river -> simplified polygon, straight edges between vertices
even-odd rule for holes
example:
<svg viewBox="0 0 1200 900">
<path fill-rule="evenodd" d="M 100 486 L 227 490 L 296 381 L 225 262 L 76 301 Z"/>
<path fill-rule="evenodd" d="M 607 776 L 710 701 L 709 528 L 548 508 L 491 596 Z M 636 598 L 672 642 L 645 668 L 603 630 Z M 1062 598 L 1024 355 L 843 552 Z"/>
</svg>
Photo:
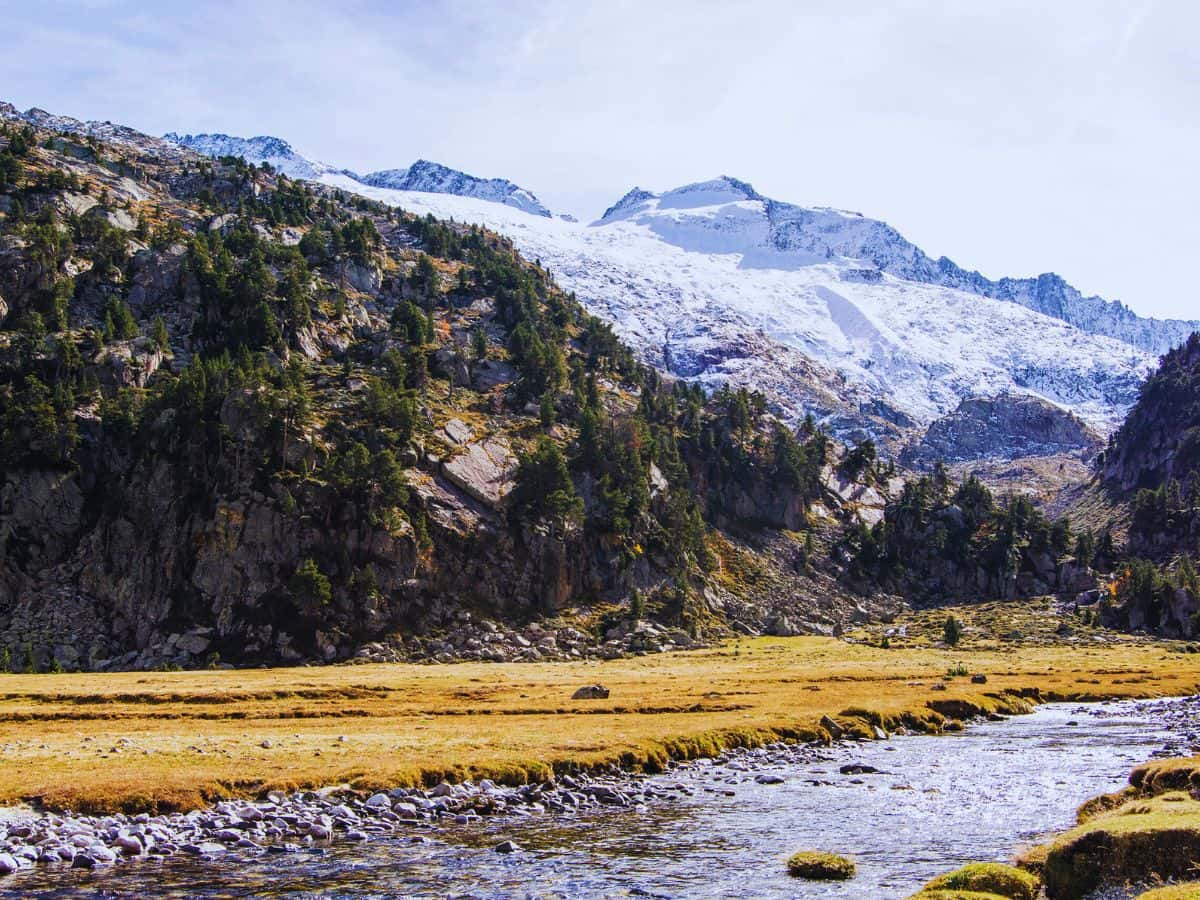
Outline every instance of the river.
<svg viewBox="0 0 1200 900">
<path fill-rule="evenodd" d="M 973 725 L 956 735 L 906 737 L 829 749 L 807 748 L 737 756 L 725 764 L 690 764 L 653 779 L 677 790 L 680 799 L 635 810 L 594 809 L 569 818 L 543 815 L 434 830 L 423 844 L 408 835 L 362 844 L 336 843 L 325 852 L 284 855 L 231 856 L 217 862 L 175 857 L 159 862 L 141 861 L 93 871 L 46 867 L 0 881 L 0 897 L 162 896 L 215 897 L 473 897 L 870 898 L 905 897 L 932 876 L 973 860 L 1007 860 L 1023 844 L 1072 824 L 1074 809 L 1087 798 L 1121 787 L 1132 767 L 1164 749 L 1188 753 L 1200 705 L 1191 700 L 1043 706 L 1030 715 Z M 855 856 L 859 875 L 850 883 L 824 884 L 796 881 L 785 874 L 785 858 L 798 849 L 824 849 Z M 880 770 L 877 774 L 842 774 L 839 768 L 852 762 Z M 514 840 L 524 851 L 505 855 L 492 850 L 499 841 Z M 783 783 L 762 785 L 755 778 L 777 774 Z"/>
</svg>

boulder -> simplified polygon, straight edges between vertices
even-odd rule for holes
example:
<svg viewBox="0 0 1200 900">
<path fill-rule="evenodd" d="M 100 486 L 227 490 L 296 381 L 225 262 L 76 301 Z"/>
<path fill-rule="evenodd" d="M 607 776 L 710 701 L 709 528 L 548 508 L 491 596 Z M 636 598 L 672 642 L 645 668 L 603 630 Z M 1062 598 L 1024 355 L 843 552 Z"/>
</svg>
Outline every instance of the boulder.
<svg viewBox="0 0 1200 900">
<path fill-rule="evenodd" d="M 572 699 L 582 700 L 607 699 L 610 695 L 609 689 L 600 685 L 589 685 L 578 688 L 572 695 Z"/>
<path fill-rule="evenodd" d="M 448 378 L 457 386 L 469 386 L 472 381 L 469 363 L 467 357 L 458 351 L 447 348 L 441 348 L 433 354 L 431 369 L 435 375 Z"/>
<path fill-rule="evenodd" d="M 498 509 L 514 485 L 518 461 L 506 441 L 496 438 L 490 438 L 485 441 L 468 445 L 463 452 L 442 464 L 442 473 L 446 480 L 474 499 L 490 507 Z"/>
<path fill-rule="evenodd" d="M 87 218 L 99 220 L 112 227 L 122 231 L 134 231 L 137 227 L 137 220 L 129 211 L 122 209 L 108 209 L 98 206 L 93 206 L 86 215 Z"/>
<path fill-rule="evenodd" d="M 456 445 L 464 445 L 468 443 L 474 435 L 474 431 L 471 427 L 461 420 L 457 418 L 452 418 L 446 424 L 443 429 L 447 437 Z"/>
<path fill-rule="evenodd" d="M 840 739 L 845 730 L 831 717 L 825 714 L 820 720 L 819 724 L 827 731 L 834 740 Z"/>
</svg>

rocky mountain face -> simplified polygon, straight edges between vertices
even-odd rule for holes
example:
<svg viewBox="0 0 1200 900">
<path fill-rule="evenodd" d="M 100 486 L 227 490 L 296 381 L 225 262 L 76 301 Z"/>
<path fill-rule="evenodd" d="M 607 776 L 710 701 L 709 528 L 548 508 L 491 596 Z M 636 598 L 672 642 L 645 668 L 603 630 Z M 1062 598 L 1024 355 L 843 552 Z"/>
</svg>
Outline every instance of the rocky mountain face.
<svg viewBox="0 0 1200 900">
<path fill-rule="evenodd" d="M 979 460 L 1051 456 L 1074 453 L 1085 459 L 1094 455 L 1103 445 L 1103 440 L 1077 416 L 1034 396 L 1002 395 L 994 398 L 973 398 L 962 401 L 954 412 L 932 423 L 919 442 L 903 451 L 901 461 L 916 468 L 927 469 L 940 460 L 948 464 Z"/>
<path fill-rule="evenodd" d="M 423 656 L 485 658 L 604 655 L 664 648 L 726 632 L 827 630 L 895 608 L 894 597 L 856 598 L 821 567 L 822 554 L 848 522 L 880 517 L 889 489 L 866 485 L 839 472 L 840 449 L 818 430 L 792 432 L 748 391 L 704 392 L 647 368 L 601 323 L 494 231 L 431 220 L 235 159 L 207 159 L 175 144 L 124 131 L 114 141 L 0 111 L 0 659 L 69 669 Z"/>
<path fill-rule="evenodd" d="M 539 224 L 494 208 L 498 204 L 547 219 L 550 213 L 530 194 L 504 180 L 483 181 L 421 161 L 412 167 L 360 176 L 319 165 L 308 176 L 408 208 L 480 222 L 510 236 L 528 256 L 545 261 L 591 310 L 611 321 L 647 362 L 711 388 L 725 383 L 761 389 L 793 422 L 811 412 L 846 440 L 869 434 L 892 453 L 920 440 L 923 430 L 944 416 L 952 417 L 932 440 L 956 433 L 955 410 L 963 400 L 1033 396 L 1072 412 L 1102 434 L 1117 426 L 1158 353 L 1190 333 L 1197 323 L 1142 319 L 1117 302 L 1082 295 L 1056 275 L 991 281 L 944 258 L 934 260 L 884 222 L 840 210 L 802 207 L 761 196 L 747 182 L 725 177 L 658 194 L 635 187 L 591 226 L 553 220 Z M 1018 458 L 1039 444 L 1032 432 L 1007 445 L 989 446 L 984 456 Z M 250 160 L 267 160 L 263 147 L 240 147 Z M 210 156 L 233 148 L 192 144 Z M 953 457 L 965 459 L 966 445 L 951 449 Z M 1035 316 L 1004 308 L 1008 304 L 1031 310 Z"/>
<path fill-rule="evenodd" d="M 862 259 L 843 256 L 808 239 L 824 227 L 803 227 L 803 211 L 764 200 L 742 181 L 719 179 L 659 195 L 635 190 L 592 226 L 529 217 L 501 207 L 460 198 L 361 186 L 333 175 L 326 181 L 379 200 L 465 221 L 480 221 L 511 237 L 527 256 L 540 259 L 590 310 L 609 321 L 648 362 L 712 390 L 725 383 L 762 390 L 783 415 L 796 422 L 810 412 L 843 440 L 869 436 L 895 454 L 967 398 L 1030 395 L 1069 410 L 1104 435 L 1118 424 L 1154 362 L 1151 354 L 1011 303 L 923 282 L 903 280 Z M 827 213 L 839 222 L 852 221 L 844 214 Z"/>
</svg>

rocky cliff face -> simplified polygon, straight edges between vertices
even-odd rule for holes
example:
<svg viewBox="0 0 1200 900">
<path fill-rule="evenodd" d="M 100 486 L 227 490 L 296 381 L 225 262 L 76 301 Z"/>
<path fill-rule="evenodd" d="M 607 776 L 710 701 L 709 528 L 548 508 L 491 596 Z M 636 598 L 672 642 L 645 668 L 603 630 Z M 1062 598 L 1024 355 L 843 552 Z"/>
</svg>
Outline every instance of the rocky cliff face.
<svg viewBox="0 0 1200 900">
<path fill-rule="evenodd" d="M 953 413 L 932 423 L 920 441 L 902 454 L 901 459 L 907 465 L 927 468 L 939 460 L 948 463 L 993 459 L 1077 454 L 1082 458 L 1090 458 L 1103 444 L 1101 438 L 1079 418 L 1056 406 L 1032 396 L 1003 395 L 995 398 L 973 398 L 963 401 Z"/>
</svg>

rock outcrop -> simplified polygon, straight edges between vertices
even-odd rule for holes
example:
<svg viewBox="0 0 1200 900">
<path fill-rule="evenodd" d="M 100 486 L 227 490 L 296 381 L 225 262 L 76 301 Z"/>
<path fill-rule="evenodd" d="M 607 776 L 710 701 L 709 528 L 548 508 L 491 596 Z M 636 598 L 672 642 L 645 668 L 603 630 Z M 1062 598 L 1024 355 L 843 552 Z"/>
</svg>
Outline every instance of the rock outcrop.
<svg viewBox="0 0 1200 900">
<path fill-rule="evenodd" d="M 1076 453 L 1088 458 L 1102 447 L 1103 442 L 1099 435 L 1077 416 L 1051 403 L 1029 395 L 1004 394 L 993 398 L 971 398 L 962 401 L 952 413 L 933 422 L 919 441 L 901 454 L 901 460 L 905 465 L 927 468 L 939 460 L 948 463 L 992 459 L 1006 459 Z"/>
</svg>

